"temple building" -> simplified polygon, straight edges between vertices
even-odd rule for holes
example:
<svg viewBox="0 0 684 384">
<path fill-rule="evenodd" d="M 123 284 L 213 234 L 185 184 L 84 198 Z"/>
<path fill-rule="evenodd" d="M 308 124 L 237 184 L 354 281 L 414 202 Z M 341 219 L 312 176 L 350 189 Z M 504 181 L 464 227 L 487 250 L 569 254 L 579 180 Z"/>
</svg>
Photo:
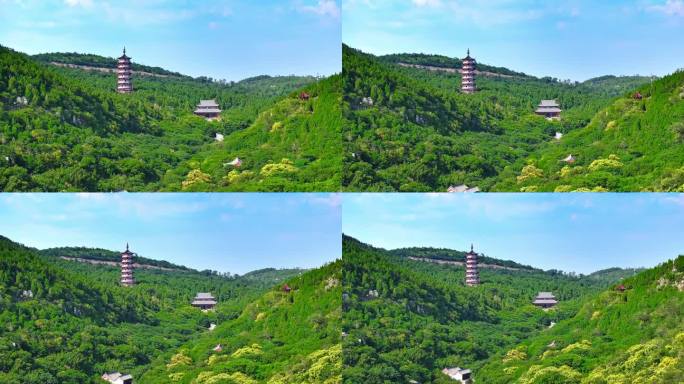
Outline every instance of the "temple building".
<svg viewBox="0 0 684 384">
<path fill-rule="evenodd" d="M 113 384 L 133 384 L 133 377 L 129 374 L 123 374 L 119 372 L 115 372 L 111 373 L 106 373 L 101 376 L 103 380 Z"/>
<path fill-rule="evenodd" d="M 479 280 L 479 274 L 477 266 L 477 259 L 478 255 L 474 252 L 472 243 L 470 252 L 466 253 L 466 286 L 474 286 L 479 285 L 480 281 Z"/>
<path fill-rule="evenodd" d="M 541 100 L 540 104 L 535 111 L 535 114 L 543 116 L 549 120 L 560 120 L 560 116 L 561 110 L 556 100 Z"/>
<path fill-rule="evenodd" d="M 199 292 L 193 300 L 191 304 L 193 306 L 199 308 L 203 310 L 213 310 L 217 302 L 211 293 Z"/>
<path fill-rule="evenodd" d="M 558 302 L 555 297 L 551 292 L 539 292 L 537 296 L 533 302 L 533 304 L 541 308 L 547 309 L 555 306 Z"/>
<path fill-rule="evenodd" d="M 214 99 L 210 100 L 200 100 L 200 102 L 195 109 L 194 114 L 201 116 L 210 121 L 219 119 L 221 111 L 218 105 Z"/>
<path fill-rule="evenodd" d="M 470 57 L 468 48 L 467 55 L 462 61 L 461 74 L 461 92 L 467 94 L 471 94 L 475 92 L 475 70 L 476 62 L 474 58 Z"/>
<path fill-rule="evenodd" d="M 120 282 L 122 286 L 127 286 L 125 287 L 133 286 L 135 283 L 133 276 L 133 258 L 135 254 L 129 251 L 129 246 L 127 242 L 126 246 L 126 250 L 121 255 L 121 278 Z"/>
<path fill-rule="evenodd" d="M 118 58 L 117 67 L 116 74 L 117 72 L 117 93 L 129 93 L 133 92 L 133 89 L 131 79 L 132 70 L 131 69 L 131 58 L 126 55 L 126 51 L 124 47 L 122 56 Z"/>
<path fill-rule="evenodd" d="M 447 190 L 448 193 L 471 193 L 480 192 L 480 191 L 479 187 L 469 187 L 465 184 L 460 184 L 462 185 L 458 185 L 454 186 L 454 185 L 448 187 Z"/>
<path fill-rule="evenodd" d="M 462 369 L 458 367 L 453 368 L 444 368 L 441 372 L 448 376 L 452 379 L 458 381 L 463 384 L 469 384 L 473 383 L 472 377 L 472 373 L 470 369 Z"/>
</svg>

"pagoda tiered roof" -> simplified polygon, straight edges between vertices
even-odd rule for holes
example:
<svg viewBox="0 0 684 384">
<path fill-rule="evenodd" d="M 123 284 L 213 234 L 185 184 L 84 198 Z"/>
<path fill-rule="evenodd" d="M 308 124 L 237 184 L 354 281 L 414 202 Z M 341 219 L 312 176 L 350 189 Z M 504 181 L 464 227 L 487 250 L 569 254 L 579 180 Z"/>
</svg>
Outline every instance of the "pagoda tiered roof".
<svg viewBox="0 0 684 384">
<path fill-rule="evenodd" d="M 217 303 L 217 302 L 211 293 L 203 292 L 199 292 L 201 293 L 197 293 L 196 297 L 192 301 L 191 305 L 200 307 L 209 306 L 214 307 Z"/>
<path fill-rule="evenodd" d="M 533 302 L 534 305 L 540 306 L 545 308 L 555 306 L 558 302 L 555 297 L 551 292 L 539 292 L 537 296 Z"/>
<path fill-rule="evenodd" d="M 201 99 L 194 112 L 195 114 L 203 116 L 216 116 L 221 113 L 221 109 L 216 101 L 212 99 L 213 100 L 202 100 Z"/>
</svg>

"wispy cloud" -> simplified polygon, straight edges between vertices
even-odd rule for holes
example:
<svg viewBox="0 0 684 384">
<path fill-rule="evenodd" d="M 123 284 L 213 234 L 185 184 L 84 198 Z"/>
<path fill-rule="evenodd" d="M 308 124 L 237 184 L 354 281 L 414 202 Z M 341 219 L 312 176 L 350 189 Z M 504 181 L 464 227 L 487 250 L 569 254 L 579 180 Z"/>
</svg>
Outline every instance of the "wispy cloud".
<svg viewBox="0 0 684 384">
<path fill-rule="evenodd" d="M 86 7 L 91 7 L 93 4 L 92 0 L 64 0 L 65 4 L 71 7 L 79 7 L 77 6 Z"/>
<path fill-rule="evenodd" d="M 312 5 L 299 2 L 296 5 L 296 9 L 301 12 L 306 13 L 311 13 L 336 19 L 340 18 L 340 9 L 337 4 L 336 0 L 318 0 L 316 4 Z"/>
<path fill-rule="evenodd" d="M 413 4 L 419 7 L 437 7 L 441 5 L 442 5 L 441 0 L 412 0 Z"/>
<path fill-rule="evenodd" d="M 684 17 L 684 0 L 667 0 L 664 4 L 660 4 L 648 6 L 646 9 L 650 11 L 661 13 L 669 16 L 673 16 Z"/>
</svg>

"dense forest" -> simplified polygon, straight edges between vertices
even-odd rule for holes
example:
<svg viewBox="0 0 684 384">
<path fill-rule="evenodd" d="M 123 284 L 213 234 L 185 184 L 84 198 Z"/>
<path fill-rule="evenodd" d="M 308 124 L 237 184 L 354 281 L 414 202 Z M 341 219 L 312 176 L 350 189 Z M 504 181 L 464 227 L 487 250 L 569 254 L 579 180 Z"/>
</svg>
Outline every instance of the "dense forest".
<svg viewBox="0 0 684 384">
<path fill-rule="evenodd" d="M 292 383 L 330 384 L 339 383 L 342 369 L 340 336 L 341 300 L 340 263 L 336 262 L 287 281 L 287 291 L 284 285 L 277 286 L 244 308 L 237 318 L 219 324 L 214 330 L 192 340 L 153 364 L 151 369 L 142 376 L 141 383 L 238 383 L 242 384 L 257 383 L 279 384 Z M 223 351 L 217 352 L 212 349 L 219 345 Z"/>
<path fill-rule="evenodd" d="M 579 83 L 547 77 L 537 78 L 503 68 L 477 63 L 477 93 L 470 95 L 460 94 L 459 60 L 436 55 L 400 54 L 377 57 L 343 45 L 344 143 L 343 189 L 354 191 L 445 191 L 451 185 L 465 184 L 486 191 L 495 191 L 676 190 L 682 186 L 682 158 L 684 151 L 680 124 L 684 115 L 684 76 L 679 72 L 661 79 L 637 76 L 604 76 Z M 533 113 L 541 99 L 556 99 L 563 110 L 560 121 L 549 121 Z M 560 161 L 570 153 L 577 158 L 575 164 L 567 164 Z M 632 97 L 638 92 L 642 97 L 638 101 Z M 555 138 L 556 132 L 566 135 L 559 139 Z"/>
<path fill-rule="evenodd" d="M 341 148 L 340 75 L 320 80 L 313 77 L 284 76 L 280 77 L 260 76 L 233 83 L 204 78 L 192 78 L 145 66 L 132 68 L 146 73 L 133 75 L 134 94 L 114 93 L 116 78 L 110 71 L 92 70 L 47 64 L 78 65 L 110 70 L 113 59 L 92 55 L 64 54 L 55 53 L 31 57 L 0 46 L 0 188 L 7 191 L 192 191 L 196 190 L 267 191 L 328 191 L 340 189 Z M 223 110 L 220 121 L 209 122 L 191 113 L 200 99 L 215 99 Z M 239 169 L 227 164 L 237 157 L 243 161 Z M 217 134 L 223 135 L 222 141 L 216 139 Z"/>
<path fill-rule="evenodd" d="M 437 264 L 408 259 L 412 254 L 410 249 L 392 251 L 376 248 L 346 236 L 343 240 L 343 305 L 345 313 L 342 324 L 343 331 L 348 334 L 343 343 L 344 383 L 380 383 L 395 382 L 448 383 L 453 381 L 440 372 L 443 368 L 456 366 L 473 369 L 477 383 L 486 383 L 487 376 L 480 373 L 484 366 L 524 343 L 582 314 L 585 303 L 622 278 L 634 275 L 635 271 L 615 269 L 585 276 L 533 269 L 510 270 L 497 268 L 480 268 L 481 286 L 465 287 L 465 272 L 462 266 Z M 559 300 L 559 305 L 550 311 L 543 311 L 530 303 L 539 291 L 552 291 Z M 417 255 L 444 254 L 446 250 L 419 248 Z M 503 266 L 509 262 L 489 258 L 489 264 Z M 557 383 L 553 381 L 530 381 L 536 383 Z M 564 328 L 568 334 L 577 334 Z"/>
<path fill-rule="evenodd" d="M 191 358 L 209 355 L 203 343 L 224 343 L 224 353 L 214 355 L 211 361 L 225 373 L 229 368 L 233 381 L 222 382 L 264 383 L 277 372 L 282 377 L 292 377 L 281 383 L 302 383 L 301 377 L 333 377 L 339 374 L 341 364 L 332 358 L 340 333 L 334 331 L 340 314 L 338 267 L 333 265 L 307 272 L 299 270 L 259 270 L 241 277 L 204 273 L 189 269 L 175 270 L 138 269 L 135 273 L 137 284 L 130 288 L 119 287 L 120 268 L 65 260 L 55 256 L 54 250 L 43 253 L 0 237 L 0 382 L 11 384 L 99 383 L 104 372 L 119 371 L 133 374 L 137 382 L 174 382 L 166 371 L 163 378 L 153 373 L 171 363 L 167 360 L 189 349 Z M 204 313 L 189 305 L 196 292 L 212 292 L 219 302 L 214 312 Z M 189 377 L 212 369 L 197 365 L 183 380 L 177 368 L 171 369 L 177 382 L 189 382 Z M 264 355 L 252 355 L 245 351 L 257 342 Z M 280 293 L 283 283 L 294 287 L 290 296 Z M 216 382 L 222 377 L 211 379 L 204 373 L 202 383 Z M 243 350 L 238 359 L 228 360 L 238 350 Z M 82 257 L 88 253 L 86 248 L 77 248 Z M 212 332 L 208 330 L 210 323 L 219 324 Z M 181 365 L 187 360 L 176 358 L 175 365 Z M 254 315 L 265 312 L 256 323 Z M 102 250 L 94 249 L 93 254 L 104 254 Z M 146 374 L 149 379 L 139 380 Z"/>
<path fill-rule="evenodd" d="M 624 291 L 617 290 L 613 287 L 588 300 L 573 318 L 558 323 L 554 328 L 537 334 L 508 350 L 491 357 L 476 375 L 478 383 L 548 383 L 569 384 L 573 383 L 592 384 L 635 383 L 684 383 L 684 292 L 684 255 L 675 259 L 623 281 Z"/>
<path fill-rule="evenodd" d="M 558 142 L 541 148 L 502 172 L 500 181 L 491 189 L 505 191 L 511 190 L 560 192 L 571 191 L 671 191 L 684 192 L 684 70 L 673 74 L 638 88 L 632 93 L 622 96 L 596 114 L 585 127 L 569 133 Z M 559 161 L 571 154 L 576 160 L 571 163 Z"/>
</svg>

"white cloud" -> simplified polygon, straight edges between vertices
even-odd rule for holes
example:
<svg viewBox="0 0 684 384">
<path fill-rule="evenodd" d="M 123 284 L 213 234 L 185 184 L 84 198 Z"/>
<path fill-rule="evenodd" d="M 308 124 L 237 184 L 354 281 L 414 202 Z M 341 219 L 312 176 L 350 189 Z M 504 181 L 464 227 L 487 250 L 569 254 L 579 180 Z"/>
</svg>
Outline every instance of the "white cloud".
<svg viewBox="0 0 684 384">
<path fill-rule="evenodd" d="M 659 12 L 665 14 L 669 16 L 680 16 L 684 17 L 684 0 L 668 0 L 662 5 L 653 5 L 646 8 L 650 11 Z"/>
<path fill-rule="evenodd" d="M 326 205 L 335 208 L 339 207 L 342 203 L 342 196 L 338 193 L 332 193 L 328 194 L 314 194 L 308 195 L 308 202 L 313 204 L 317 204 Z"/>
<path fill-rule="evenodd" d="M 65 0 L 65 2 L 68 6 L 72 7 L 76 7 L 80 6 L 83 7 L 91 7 L 93 4 L 92 0 Z"/>
<path fill-rule="evenodd" d="M 331 17 L 336 19 L 340 17 L 340 10 L 335 0 L 318 0 L 317 5 L 305 5 L 301 4 L 297 5 L 297 9 L 301 12 L 309 13 L 313 13 L 322 16 L 326 16 Z"/>
<path fill-rule="evenodd" d="M 437 7 L 441 5 L 441 0 L 412 0 L 413 4 L 419 7 Z"/>
</svg>

